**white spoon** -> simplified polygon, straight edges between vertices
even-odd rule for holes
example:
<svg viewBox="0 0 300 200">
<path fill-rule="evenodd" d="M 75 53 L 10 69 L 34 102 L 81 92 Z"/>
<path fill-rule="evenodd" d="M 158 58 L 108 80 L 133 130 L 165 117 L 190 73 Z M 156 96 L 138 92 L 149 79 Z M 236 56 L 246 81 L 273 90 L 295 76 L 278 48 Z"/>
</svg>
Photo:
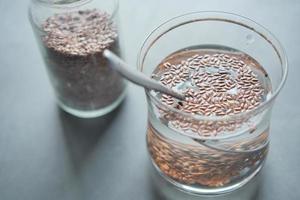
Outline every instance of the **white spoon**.
<svg viewBox="0 0 300 200">
<path fill-rule="evenodd" d="M 112 52 L 111 51 L 106 49 L 103 53 L 103 56 L 107 58 L 112 64 L 112 68 L 119 72 L 123 77 L 132 82 L 136 84 L 145 88 L 161 92 L 162 93 L 167 94 L 181 100 L 185 100 L 185 95 L 177 92 L 156 81 L 155 80 L 148 77 L 144 74 L 143 73 L 136 70 L 132 70 L 124 61 Z"/>
</svg>

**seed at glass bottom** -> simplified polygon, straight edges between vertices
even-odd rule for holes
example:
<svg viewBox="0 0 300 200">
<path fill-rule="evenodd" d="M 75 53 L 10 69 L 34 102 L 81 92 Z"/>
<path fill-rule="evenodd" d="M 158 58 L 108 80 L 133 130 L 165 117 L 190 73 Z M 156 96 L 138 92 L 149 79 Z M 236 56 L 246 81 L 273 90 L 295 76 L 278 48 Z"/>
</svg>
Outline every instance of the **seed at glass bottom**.
<svg viewBox="0 0 300 200">
<path fill-rule="evenodd" d="M 151 126 L 148 130 L 147 138 L 149 150 L 154 162 L 163 173 L 173 179 L 181 183 L 190 185 L 197 184 L 210 187 L 218 187 L 227 185 L 237 176 L 239 176 L 240 171 L 244 168 L 251 167 L 258 161 L 263 160 L 267 152 L 267 147 L 261 150 L 257 153 L 239 154 L 232 154 L 214 150 L 201 146 L 192 146 L 187 145 L 183 146 L 175 143 L 166 145 L 168 141 L 162 139 Z M 245 145 L 247 148 L 251 149 L 256 143 L 249 142 L 244 144 L 234 144 L 236 150 L 238 146 Z M 170 155 L 167 160 L 165 155 Z M 265 136 L 259 139 L 265 140 Z M 259 143 L 263 141 L 256 141 Z"/>
</svg>

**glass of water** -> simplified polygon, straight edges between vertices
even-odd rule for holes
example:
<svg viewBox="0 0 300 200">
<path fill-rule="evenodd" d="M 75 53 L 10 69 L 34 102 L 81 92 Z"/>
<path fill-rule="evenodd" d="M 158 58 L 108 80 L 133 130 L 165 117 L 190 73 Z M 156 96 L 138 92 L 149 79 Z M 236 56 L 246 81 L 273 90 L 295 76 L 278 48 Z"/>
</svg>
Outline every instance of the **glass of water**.
<svg viewBox="0 0 300 200">
<path fill-rule="evenodd" d="M 153 164 L 161 176 L 181 190 L 190 193 L 204 195 L 216 195 L 233 191 L 249 182 L 261 170 L 267 155 L 269 147 L 269 131 L 272 107 L 275 100 L 283 86 L 287 77 L 287 58 L 281 45 L 275 37 L 266 29 L 252 20 L 234 14 L 219 12 L 196 12 L 174 18 L 161 25 L 150 34 L 142 46 L 138 60 L 138 69 L 165 85 L 185 94 L 187 98 L 182 101 L 170 96 L 153 91 L 146 90 L 148 105 L 148 116 L 147 143 L 150 156 Z"/>
</svg>

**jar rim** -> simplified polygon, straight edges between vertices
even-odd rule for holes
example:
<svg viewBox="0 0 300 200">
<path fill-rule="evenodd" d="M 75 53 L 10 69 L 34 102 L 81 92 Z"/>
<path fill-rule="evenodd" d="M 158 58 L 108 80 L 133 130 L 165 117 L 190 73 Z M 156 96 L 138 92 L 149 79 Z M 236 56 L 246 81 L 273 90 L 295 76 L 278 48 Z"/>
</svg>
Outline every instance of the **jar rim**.
<svg viewBox="0 0 300 200">
<path fill-rule="evenodd" d="M 72 0 L 68 1 L 60 0 L 51 0 L 53 1 L 45 0 L 33 0 L 34 2 L 39 3 L 45 6 L 59 8 L 63 7 L 67 7 L 71 8 L 81 6 L 88 3 L 93 0 Z"/>
<path fill-rule="evenodd" d="M 52 3 L 48 1 L 50 0 L 32 0 L 33 3 L 37 3 L 41 6 L 53 8 L 58 9 L 71 9 L 82 6 L 89 3 L 90 2 L 94 0 L 75 0 L 76 2 L 67 3 L 61 4 L 50 4 Z M 33 26 L 35 26 L 38 30 L 43 32 L 43 31 L 36 21 L 34 19 L 31 6 L 29 6 L 28 9 L 28 14 L 29 20 Z M 119 9 L 119 0 L 113 0 L 114 6 L 111 14 L 111 18 L 113 18 L 116 16 Z"/>
<path fill-rule="evenodd" d="M 151 90 L 145 89 L 147 97 L 153 102 L 163 108 L 171 111 L 182 116 L 192 118 L 198 120 L 218 121 L 231 120 L 235 120 L 250 115 L 254 115 L 262 111 L 270 105 L 276 98 L 283 87 L 286 81 L 288 72 L 288 62 L 287 57 L 285 51 L 283 47 L 279 41 L 268 29 L 249 18 L 236 14 L 227 12 L 217 11 L 200 11 L 198 12 L 193 12 L 185 14 L 172 18 L 160 25 L 150 33 L 144 41 L 140 50 L 138 54 L 137 65 L 139 70 L 143 72 L 144 62 L 148 53 L 151 48 L 159 39 L 161 37 L 167 33 L 183 25 L 200 21 L 221 21 L 231 23 L 242 26 L 258 34 L 270 44 L 273 48 L 279 58 L 281 64 L 281 68 L 282 74 L 280 82 L 278 86 L 271 94 L 270 98 L 260 104 L 260 105 L 253 109 L 245 112 L 234 114 L 222 116 L 206 116 L 197 114 L 193 114 L 183 111 L 162 103 L 157 97 L 150 93 Z M 185 17 L 190 17 L 193 19 L 184 20 L 184 21 L 171 26 L 170 26 L 175 20 L 185 19 Z M 157 32 L 159 35 L 152 38 Z"/>
</svg>

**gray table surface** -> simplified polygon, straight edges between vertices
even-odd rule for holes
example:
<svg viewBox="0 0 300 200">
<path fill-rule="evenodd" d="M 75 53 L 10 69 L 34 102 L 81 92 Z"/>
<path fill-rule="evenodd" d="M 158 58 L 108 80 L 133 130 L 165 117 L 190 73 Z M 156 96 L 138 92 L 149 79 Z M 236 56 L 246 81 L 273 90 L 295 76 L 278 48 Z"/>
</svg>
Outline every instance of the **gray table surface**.
<svg viewBox="0 0 300 200">
<path fill-rule="evenodd" d="M 119 109 L 102 119 L 84 120 L 77 119 L 63 112 L 56 106 L 53 92 L 27 18 L 27 0 L 16 1 L 0 0 L 0 15 L 1 19 L 0 38 L 0 200 L 94 200 L 98 199 L 113 200 L 118 199 L 131 200 L 140 199 L 144 200 L 163 199 L 207 199 L 203 198 L 195 198 L 177 191 L 163 182 L 154 172 L 147 156 L 145 140 L 147 109 L 143 90 L 132 85 L 129 86 L 127 98 Z M 160 1 L 156 0 L 121 0 L 120 16 L 122 24 L 125 51 L 128 62 L 135 66 L 137 52 L 147 34 L 160 23 L 171 17 L 187 12 L 202 10 L 219 10 L 232 12 L 247 16 L 264 25 L 275 34 L 285 47 L 289 59 L 290 71 L 287 83 L 276 103 L 273 115 L 271 133 L 271 150 L 266 164 L 259 178 L 241 190 L 226 197 L 219 197 L 214 199 L 296 200 L 300 198 L 299 180 L 300 176 L 300 107 L 298 103 L 300 95 L 299 81 L 300 67 L 300 23 L 300 0 L 231 0 L 223 1 L 212 0 L 208 1 L 194 0 L 179 1 L 171 0 Z"/>
</svg>

